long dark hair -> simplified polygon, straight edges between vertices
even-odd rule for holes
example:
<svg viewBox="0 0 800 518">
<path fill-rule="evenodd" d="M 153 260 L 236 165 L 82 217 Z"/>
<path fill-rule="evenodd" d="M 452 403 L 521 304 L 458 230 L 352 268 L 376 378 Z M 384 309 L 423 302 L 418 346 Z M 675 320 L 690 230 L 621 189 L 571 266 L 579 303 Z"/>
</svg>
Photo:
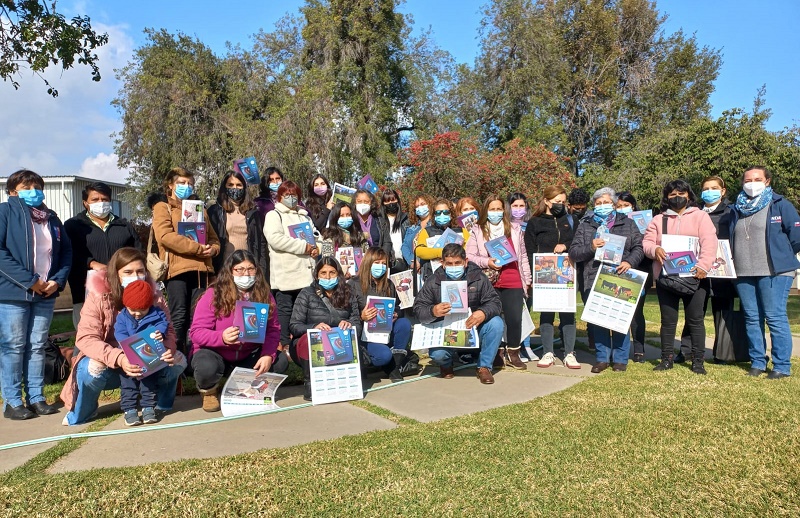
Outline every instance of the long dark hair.
<svg viewBox="0 0 800 518">
<path fill-rule="evenodd" d="M 218 191 L 217 201 L 226 213 L 230 213 L 235 210 L 236 204 L 232 201 L 228 195 L 226 185 L 228 180 L 233 177 L 241 181 L 244 189 L 244 197 L 239 204 L 239 211 L 244 214 L 248 212 L 254 205 L 249 192 L 248 185 L 243 175 L 237 171 L 229 170 L 222 178 Z"/>
<path fill-rule="evenodd" d="M 213 304 L 215 317 L 218 318 L 230 315 L 234 310 L 236 301 L 239 300 L 239 288 L 235 285 L 232 271 L 234 266 L 244 261 L 250 261 L 256 268 L 256 282 L 249 291 L 249 302 L 270 303 L 270 286 L 254 255 L 247 250 L 240 249 L 233 252 L 225 261 L 218 274 L 216 281 L 210 286 L 214 288 Z M 274 303 L 270 308 L 270 315 L 274 309 Z"/>
<path fill-rule="evenodd" d="M 259 186 L 260 197 L 268 198 L 272 195 L 272 191 L 269 188 L 270 179 L 269 178 L 273 173 L 277 173 L 280 177 L 282 182 L 285 181 L 285 177 L 282 171 L 277 167 L 271 166 L 266 169 L 261 176 Z"/>
<path fill-rule="evenodd" d="M 329 216 L 327 227 L 320 232 L 323 238 L 332 240 L 335 249 L 346 246 L 360 247 L 366 239 L 362 230 L 360 222 L 352 205 L 345 202 L 339 201 L 334 206 Z M 341 210 L 345 207 L 349 208 L 353 222 L 348 232 L 337 225 Z M 346 233 L 349 233 L 349 245 L 344 241 Z"/>
<path fill-rule="evenodd" d="M 323 266 L 330 266 L 336 269 L 339 280 L 338 284 L 334 289 L 330 298 L 333 306 L 339 309 L 346 309 L 350 307 L 351 301 L 351 291 L 349 286 L 345 279 L 344 273 L 338 261 L 333 256 L 323 256 L 318 259 L 315 267 L 314 276 L 314 284 L 320 296 L 324 296 L 325 290 L 319 285 L 318 278 L 319 272 Z"/>
<path fill-rule="evenodd" d="M 527 200 L 527 197 L 523 193 L 515 192 L 507 195 L 507 210 L 509 215 L 509 219 L 511 219 L 511 205 L 516 201 L 521 200 L 525 203 L 526 213 L 522 220 L 523 222 L 527 222 L 532 216 L 532 211 L 530 205 Z"/>
<path fill-rule="evenodd" d="M 617 194 L 618 200 L 626 202 L 631 204 L 633 211 L 638 211 L 638 205 L 636 199 L 633 194 L 627 191 L 623 191 L 618 193 Z"/>
<path fill-rule="evenodd" d="M 395 189 L 387 188 L 382 192 L 380 201 L 382 210 L 384 203 L 389 203 L 396 202 L 398 206 L 398 211 L 394 216 L 395 220 L 391 227 L 391 232 L 396 232 L 400 231 L 402 227 L 401 222 L 402 224 L 403 208 L 399 194 Z M 388 219 L 388 214 L 384 211 L 384 213 Z"/>
<path fill-rule="evenodd" d="M 307 185 L 307 190 L 308 196 L 305 202 L 305 206 L 312 219 L 317 219 L 321 215 L 332 195 L 332 187 L 326 176 L 320 173 L 312 175 Z M 314 183 L 321 178 L 325 183 L 328 190 L 324 196 L 317 195 L 314 191 Z"/>
<path fill-rule="evenodd" d="M 667 202 L 669 194 L 673 191 L 686 192 L 688 195 L 688 202 L 687 207 L 696 207 L 696 197 L 689 183 L 682 179 L 678 179 L 669 182 L 665 185 L 662 194 L 662 198 L 660 206 L 661 212 L 665 212 L 670 208 Z"/>
</svg>

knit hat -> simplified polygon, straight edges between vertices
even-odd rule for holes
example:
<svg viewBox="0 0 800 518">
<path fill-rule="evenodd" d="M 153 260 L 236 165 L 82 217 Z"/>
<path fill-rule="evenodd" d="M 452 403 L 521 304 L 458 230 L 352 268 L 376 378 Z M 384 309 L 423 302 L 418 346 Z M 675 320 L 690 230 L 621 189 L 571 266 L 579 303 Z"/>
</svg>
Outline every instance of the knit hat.
<svg viewBox="0 0 800 518">
<path fill-rule="evenodd" d="M 135 310 L 148 309 L 153 305 L 153 290 L 149 282 L 142 280 L 136 280 L 124 288 L 122 298 L 123 305 L 128 308 Z"/>
</svg>

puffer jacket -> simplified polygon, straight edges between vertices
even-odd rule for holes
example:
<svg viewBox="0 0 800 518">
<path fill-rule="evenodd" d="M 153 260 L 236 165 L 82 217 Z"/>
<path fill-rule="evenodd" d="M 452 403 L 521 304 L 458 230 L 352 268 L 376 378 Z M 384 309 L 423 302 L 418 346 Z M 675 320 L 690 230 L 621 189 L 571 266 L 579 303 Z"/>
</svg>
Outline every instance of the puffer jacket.
<svg viewBox="0 0 800 518">
<path fill-rule="evenodd" d="M 111 368 L 117 365 L 118 357 L 124 354 L 115 336 L 114 329 L 119 310 L 115 307 L 110 286 L 105 275 L 95 274 L 87 278 L 87 293 L 76 335 L 76 344 L 77 352 L 72 359 L 72 368 L 68 379 L 63 388 L 60 396 L 67 410 L 72 410 L 78 392 L 74 366 L 86 356 Z M 169 313 L 162 292 L 151 282 L 154 292 L 153 304 L 163 311 L 169 319 Z M 164 339 L 164 346 L 176 353 L 176 337 L 174 329 L 170 321 Z"/>
<path fill-rule="evenodd" d="M 359 314 L 366 307 L 367 297 L 371 296 L 376 297 L 391 297 L 396 299 L 396 309 L 395 313 L 402 317 L 403 310 L 399 308 L 400 301 L 397 295 L 396 289 L 393 283 L 387 279 L 389 291 L 389 295 L 382 295 L 378 293 L 376 282 L 372 279 L 371 279 L 367 293 L 364 293 L 362 289 L 359 275 L 352 278 L 348 282 L 358 302 Z M 365 274 L 371 276 L 371 272 L 365 272 Z M 388 270 L 385 275 L 389 275 Z"/>
<path fill-rule="evenodd" d="M 323 300 L 326 296 L 324 291 L 315 281 L 313 285 L 302 288 L 296 299 L 290 321 L 290 331 L 296 341 L 310 329 L 321 323 L 334 327 L 338 326 L 342 320 L 349 321 L 356 330 L 360 337 L 361 327 L 360 312 L 356 296 L 352 289 L 349 306 L 345 308 L 337 308 L 333 307 L 332 301 L 328 300 L 333 310 L 332 312 Z"/>
<path fill-rule="evenodd" d="M 169 266 L 167 280 L 183 273 L 193 271 L 206 272 L 210 274 L 214 273 L 212 258 L 220 253 L 220 244 L 216 233 L 212 225 L 206 224 L 207 242 L 213 250 L 211 257 L 202 258 L 198 255 L 203 251 L 202 245 L 185 236 L 179 235 L 177 231 L 178 224 L 181 220 L 182 206 L 181 201 L 164 197 L 153 206 L 153 220 L 152 224 L 155 238 L 158 244 L 159 256 L 163 259 L 169 251 L 168 262 Z M 204 209 L 204 221 L 208 222 L 208 214 Z"/>
<path fill-rule="evenodd" d="M 487 277 L 478 266 L 473 263 L 468 262 L 465 272 L 465 279 L 468 284 L 468 305 L 472 312 L 480 310 L 485 314 L 485 322 L 501 314 L 502 307 L 499 296 Z M 425 283 L 414 301 L 413 310 L 415 316 L 422 324 L 429 324 L 443 318 L 433 316 L 433 307 L 441 302 L 441 281 L 450 280 L 446 275 L 443 267 L 437 269 Z"/>
</svg>

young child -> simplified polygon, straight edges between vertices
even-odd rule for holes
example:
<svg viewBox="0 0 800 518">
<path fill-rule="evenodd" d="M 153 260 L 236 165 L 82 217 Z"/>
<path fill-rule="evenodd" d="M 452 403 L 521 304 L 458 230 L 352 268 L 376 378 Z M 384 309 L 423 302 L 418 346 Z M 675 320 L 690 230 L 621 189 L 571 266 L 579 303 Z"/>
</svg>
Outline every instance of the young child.
<svg viewBox="0 0 800 518">
<path fill-rule="evenodd" d="M 119 342 L 151 326 L 157 328 L 156 339 L 162 342 L 168 330 L 168 320 L 166 314 L 158 307 L 153 304 L 154 294 L 152 286 L 146 280 L 136 280 L 124 288 L 122 298 L 124 308 L 117 317 L 115 324 L 115 338 Z M 120 404 L 127 426 L 136 426 L 142 423 L 148 424 L 157 422 L 155 407 L 157 399 L 157 388 L 158 375 L 152 375 L 144 378 L 130 377 L 123 372 L 120 376 L 121 400 Z M 142 410 L 142 422 L 139 418 L 137 407 L 137 400 L 139 396 Z"/>
</svg>

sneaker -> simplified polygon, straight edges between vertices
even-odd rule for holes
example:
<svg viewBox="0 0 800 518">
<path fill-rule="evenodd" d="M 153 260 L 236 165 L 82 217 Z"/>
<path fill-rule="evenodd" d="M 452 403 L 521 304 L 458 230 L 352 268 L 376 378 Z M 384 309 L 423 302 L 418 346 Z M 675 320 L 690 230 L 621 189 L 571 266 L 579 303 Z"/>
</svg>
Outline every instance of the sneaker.
<svg viewBox="0 0 800 518">
<path fill-rule="evenodd" d="M 662 360 L 659 364 L 655 366 L 653 370 L 656 371 L 663 371 L 668 370 L 673 368 L 673 361 L 670 357 L 669 359 L 662 359 Z"/>
<path fill-rule="evenodd" d="M 547 368 L 553 365 L 554 363 L 554 357 L 553 353 L 547 353 L 538 361 L 537 366 L 541 368 Z"/>
<path fill-rule="evenodd" d="M 566 367 L 572 369 L 581 369 L 581 364 L 577 360 L 574 353 L 570 353 L 565 356 L 563 363 Z"/>
<path fill-rule="evenodd" d="M 494 384 L 494 379 L 490 369 L 485 367 L 479 367 L 476 372 L 476 376 L 482 384 Z"/>
<path fill-rule="evenodd" d="M 157 423 L 158 421 L 154 408 L 150 407 L 146 407 L 142 409 L 142 422 L 145 424 L 150 424 Z"/>
<path fill-rule="evenodd" d="M 693 360 L 691 369 L 693 373 L 701 375 L 706 375 L 707 373 L 704 367 L 704 363 L 703 360 Z"/>
<path fill-rule="evenodd" d="M 131 409 L 124 412 L 124 416 L 125 424 L 127 426 L 137 426 L 141 424 L 138 413 L 137 409 Z"/>
</svg>

